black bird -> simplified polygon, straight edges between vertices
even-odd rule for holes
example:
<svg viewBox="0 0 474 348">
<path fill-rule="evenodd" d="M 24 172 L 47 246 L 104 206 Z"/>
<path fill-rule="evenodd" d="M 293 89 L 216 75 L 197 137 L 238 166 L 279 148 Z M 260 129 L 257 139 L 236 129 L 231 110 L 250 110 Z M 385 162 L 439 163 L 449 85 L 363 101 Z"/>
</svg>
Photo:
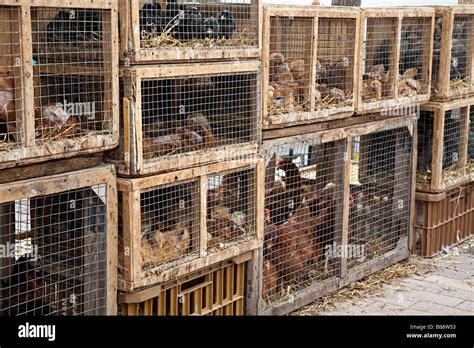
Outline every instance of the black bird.
<svg viewBox="0 0 474 348">
<path fill-rule="evenodd" d="M 182 4 L 177 4 L 175 0 L 168 0 L 166 7 L 166 26 L 169 28 L 173 27 L 171 34 L 178 39 L 182 41 L 187 41 L 193 39 L 201 39 L 204 30 L 203 25 L 203 21 L 201 15 L 196 7 Z"/>
<path fill-rule="evenodd" d="M 218 39 L 221 29 L 219 21 L 215 18 L 211 16 L 211 17 L 206 18 L 203 23 L 204 31 L 203 29 L 204 38 L 213 39 Z"/>
<path fill-rule="evenodd" d="M 224 10 L 216 15 L 217 18 L 219 22 L 221 32 L 220 37 L 224 37 L 225 39 L 229 39 L 232 37 L 233 33 L 236 29 L 236 22 L 231 12 L 227 10 Z"/>
<path fill-rule="evenodd" d="M 163 31 L 165 25 L 162 10 L 161 12 L 161 7 L 159 3 L 146 3 L 142 8 L 139 13 L 140 21 L 140 32 L 155 32 L 159 33 Z"/>
<path fill-rule="evenodd" d="M 423 43 L 422 36 L 422 28 L 415 26 L 406 26 L 402 31 L 401 35 L 400 54 L 400 58 L 399 73 L 402 74 L 407 70 L 411 68 L 415 68 L 419 71 L 421 71 L 422 67 Z"/>
<path fill-rule="evenodd" d="M 466 78 L 467 62 L 467 39 L 466 22 L 454 23 L 452 38 L 451 63 L 451 69 L 450 78 L 451 80 L 462 79 Z"/>
<path fill-rule="evenodd" d="M 58 12 L 54 19 L 46 27 L 48 42 L 61 42 L 71 44 L 76 44 L 89 41 L 100 40 L 102 39 L 102 29 L 101 25 L 102 21 L 100 11 L 95 10 L 69 9 Z"/>
</svg>

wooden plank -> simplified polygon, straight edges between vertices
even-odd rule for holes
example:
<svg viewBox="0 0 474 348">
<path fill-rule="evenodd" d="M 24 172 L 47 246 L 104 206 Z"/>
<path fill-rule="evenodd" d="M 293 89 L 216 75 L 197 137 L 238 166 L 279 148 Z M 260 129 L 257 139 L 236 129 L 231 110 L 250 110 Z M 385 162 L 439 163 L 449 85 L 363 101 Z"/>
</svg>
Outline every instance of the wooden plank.
<svg viewBox="0 0 474 348">
<path fill-rule="evenodd" d="M 208 234 L 207 227 L 207 195 L 208 197 L 207 188 L 207 179 L 208 179 L 207 175 L 202 175 L 199 179 L 199 191 L 200 195 L 199 208 L 199 222 L 200 230 L 199 243 L 200 241 L 199 248 L 199 256 L 203 257 L 207 255 Z"/>
</svg>

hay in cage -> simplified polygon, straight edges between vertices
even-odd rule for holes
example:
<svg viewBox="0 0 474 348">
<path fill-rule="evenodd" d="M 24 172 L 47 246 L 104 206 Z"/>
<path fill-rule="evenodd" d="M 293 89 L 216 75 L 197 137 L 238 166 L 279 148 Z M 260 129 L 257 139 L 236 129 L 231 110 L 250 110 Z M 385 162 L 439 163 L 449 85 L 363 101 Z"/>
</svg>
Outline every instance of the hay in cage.
<svg viewBox="0 0 474 348">
<path fill-rule="evenodd" d="M 461 167 L 457 164 L 443 170 L 443 180 L 447 183 L 453 182 L 464 174 L 465 168 Z"/>
</svg>

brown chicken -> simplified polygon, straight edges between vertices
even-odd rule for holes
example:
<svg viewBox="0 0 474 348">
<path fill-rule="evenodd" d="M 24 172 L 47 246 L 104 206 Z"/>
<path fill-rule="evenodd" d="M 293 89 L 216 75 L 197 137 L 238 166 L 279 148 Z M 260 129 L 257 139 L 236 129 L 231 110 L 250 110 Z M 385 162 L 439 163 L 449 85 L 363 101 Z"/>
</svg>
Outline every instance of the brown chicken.
<svg viewBox="0 0 474 348">
<path fill-rule="evenodd" d="M 81 121 L 79 117 L 68 113 L 60 103 L 52 103 L 39 107 L 35 107 L 35 124 L 36 134 L 38 138 L 68 138 L 76 136 L 80 134 L 82 130 L 81 127 Z"/>
<path fill-rule="evenodd" d="M 0 73 L 0 121 L 4 121 L 6 123 L 7 133 L 9 133 L 14 141 L 16 140 L 16 134 L 17 130 L 15 108 L 14 80 L 12 71 L 8 71 L 6 72 Z"/>
<path fill-rule="evenodd" d="M 277 84 L 274 83 L 270 85 L 273 97 L 269 101 L 269 106 L 280 107 L 287 109 L 291 109 L 295 103 L 293 92 L 289 87 L 285 85 Z"/>
<path fill-rule="evenodd" d="M 152 159 L 152 158 L 166 155 L 179 150 L 181 147 L 181 140 L 179 135 L 173 134 L 155 137 L 153 138 L 149 137 L 144 132 L 142 141 L 143 153 L 143 158 L 146 160 Z"/>
<path fill-rule="evenodd" d="M 270 56 L 269 61 L 269 65 L 270 81 L 274 81 L 280 74 L 289 74 L 290 70 L 289 66 L 285 61 L 285 57 L 280 53 L 271 53 Z"/>
<path fill-rule="evenodd" d="M 210 148 L 216 146 L 216 140 L 212 130 L 212 128 L 207 118 L 203 114 L 199 113 L 194 113 L 189 115 L 187 119 L 188 125 L 191 132 L 193 132 L 202 138 L 202 144 L 204 148 Z"/>
<path fill-rule="evenodd" d="M 276 293 L 278 289 L 278 272 L 276 267 L 273 263 L 265 257 L 263 258 L 262 273 L 263 278 L 262 283 L 262 288 L 261 295 L 263 299 L 270 297 Z"/>
<path fill-rule="evenodd" d="M 410 68 L 405 71 L 403 75 L 399 76 L 399 79 L 397 83 L 398 91 L 400 96 L 416 96 L 421 90 L 421 86 L 418 80 L 414 79 L 417 75 L 417 68 Z"/>
</svg>

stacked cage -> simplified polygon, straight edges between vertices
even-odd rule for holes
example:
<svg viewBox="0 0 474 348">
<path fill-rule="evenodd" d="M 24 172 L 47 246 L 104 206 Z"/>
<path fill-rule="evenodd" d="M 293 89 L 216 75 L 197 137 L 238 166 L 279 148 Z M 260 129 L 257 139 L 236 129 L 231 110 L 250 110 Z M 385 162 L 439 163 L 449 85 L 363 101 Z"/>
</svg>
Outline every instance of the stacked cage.
<svg viewBox="0 0 474 348">
<path fill-rule="evenodd" d="M 262 56 L 263 66 L 263 125 L 265 129 L 286 127 L 299 124 L 332 120 L 351 116 L 354 112 L 356 81 L 356 73 L 359 27 L 359 10 L 351 8 L 326 8 L 286 6 L 266 6 L 264 10 L 264 37 L 269 39 L 264 43 Z"/>
<path fill-rule="evenodd" d="M 76 155 L 103 151 L 115 147 L 118 143 L 118 33 L 114 24 L 117 20 L 117 6 L 109 2 L 100 0 L 88 1 L 83 0 L 59 7 L 46 1 L 38 1 L 33 4 L 15 1 L 4 1 L 0 7 L 0 49 L 1 53 L 0 65 L 0 168 L 11 167 Z"/>
<path fill-rule="evenodd" d="M 102 165 L 93 168 L 49 176 L 0 184 L 0 234 L 3 256 L 0 260 L 1 315 L 97 315 L 116 314 L 117 251 L 116 184 L 113 166 Z"/>
<path fill-rule="evenodd" d="M 360 38 L 361 49 L 359 58 L 358 103 L 355 110 L 359 114 L 364 114 L 402 106 L 418 104 L 428 101 L 430 97 L 431 69 L 431 59 L 433 47 L 434 15 L 434 8 L 370 8 L 362 11 Z"/>
<path fill-rule="evenodd" d="M 443 101 L 470 96 L 474 93 L 474 85 L 472 79 L 474 73 L 473 68 L 472 56 L 473 52 L 473 45 L 474 6 L 457 6 L 451 6 L 435 7 L 435 24 L 432 67 L 433 65 L 432 88 L 432 100 Z"/>
<path fill-rule="evenodd" d="M 262 148 L 265 164 L 265 220 L 263 248 L 257 250 L 249 274 L 248 286 L 252 299 L 248 304 L 248 312 L 252 314 L 285 314 L 303 306 L 326 294 L 407 257 L 409 253 L 409 238 L 413 192 L 414 144 L 416 118 L 412 115 L 349 126 L 337 129 L 265 141 Z"/>
</svg>

